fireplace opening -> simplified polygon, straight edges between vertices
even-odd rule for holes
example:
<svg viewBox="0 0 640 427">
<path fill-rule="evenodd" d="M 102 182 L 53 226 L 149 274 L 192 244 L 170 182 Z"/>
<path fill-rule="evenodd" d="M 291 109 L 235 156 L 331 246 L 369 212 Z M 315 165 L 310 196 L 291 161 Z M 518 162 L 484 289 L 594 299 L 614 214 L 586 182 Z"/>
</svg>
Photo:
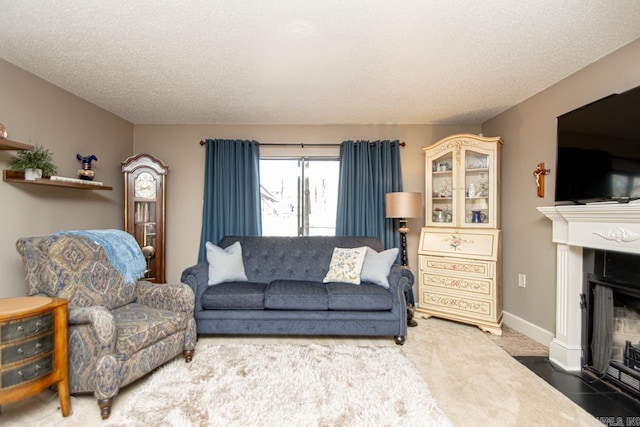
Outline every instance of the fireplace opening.
<svg viewBox="0 0 640 427">
<path fill-rule="evenodd" d="M 616 385 L 640 399 L 640 259 L 638 255 L 596 250 L 593 254 L 592 262 L 584 265 L 592 265 L 591 271 L 585 273 L 583 300 L 583 336 L 582 340 L 583 360 L 583 368 Z"/>
</svg>

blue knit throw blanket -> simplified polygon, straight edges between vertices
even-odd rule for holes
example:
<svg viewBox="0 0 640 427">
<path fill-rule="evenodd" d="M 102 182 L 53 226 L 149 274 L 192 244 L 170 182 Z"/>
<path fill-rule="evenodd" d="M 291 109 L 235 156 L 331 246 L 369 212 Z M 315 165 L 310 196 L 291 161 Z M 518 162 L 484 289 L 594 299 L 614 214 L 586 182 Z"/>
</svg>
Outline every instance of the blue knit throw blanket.
<svg viewBox="0 0 640 427">
<path fill-rule="evenodd" d="M 103 230 L 86 230 L 64 231 L 53 234 L 66 234 L 82 236 L 90 239 L 103 248 L 109 260 L 113 265 L 124 277 L 127 283 L 134 283 L 143 276 L 146 268 L 146 262 L 141 250 L 134 237 L 130 234 L 124 231 L 115 229 L 105 229 Z"/>
</svg>

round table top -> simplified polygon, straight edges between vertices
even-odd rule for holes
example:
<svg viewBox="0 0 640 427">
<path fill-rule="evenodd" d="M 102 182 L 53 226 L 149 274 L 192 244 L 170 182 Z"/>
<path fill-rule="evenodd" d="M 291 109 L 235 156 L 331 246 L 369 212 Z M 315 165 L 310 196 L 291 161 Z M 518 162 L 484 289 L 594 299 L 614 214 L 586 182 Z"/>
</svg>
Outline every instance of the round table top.
<svg viewBox="0 0 640 427">
<path fill-rule="evenodd" d="M 40 296 L 26 296 L 28 297 L 4 298 L 0 298 L 0 314 L 9 315 L 23 311 L 37 308 L 43 306 L 52 302 L 52 298 Z"/>
</svg>

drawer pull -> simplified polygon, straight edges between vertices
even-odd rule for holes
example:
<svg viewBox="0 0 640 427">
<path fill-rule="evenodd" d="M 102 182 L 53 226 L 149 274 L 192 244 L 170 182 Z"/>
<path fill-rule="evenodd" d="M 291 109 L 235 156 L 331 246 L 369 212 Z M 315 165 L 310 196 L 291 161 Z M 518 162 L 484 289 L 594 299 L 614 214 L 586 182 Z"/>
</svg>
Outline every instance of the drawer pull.
<svg viewBox="0 0 640 427">
<path fill-rule="evenodd" d="M 19 376 L 25 380 L 25 381 L 37 377 L 39 372 L 41 368 L 41 366 L 40 364 L 36 364 L 34 367 L 34 371 L 32 375 L 28 376 L 24 374 L 22 370 L 20 370 L 17 372 L 18 376 Z"/>
<path fill-rule="evenodd" d="M 22 325 L 18 326 L 18 331 L 22 332 L 23 335 L 27 336 L 39 332 L 40 328 L 43 324 L 39 319 L 35 324 L 33 329 L 26 331 Z"/>
<path fill-rule="evenodd" d="M 17 353 L 24 357 L 30 357 L 30 356 L 38 354 L 42 347 L 41 343 L 36 343 L 35 348 L 34 346 L 33 352 L 29 354 L 29 353 L 21 348 L 18 348 Z"/>
</svg>

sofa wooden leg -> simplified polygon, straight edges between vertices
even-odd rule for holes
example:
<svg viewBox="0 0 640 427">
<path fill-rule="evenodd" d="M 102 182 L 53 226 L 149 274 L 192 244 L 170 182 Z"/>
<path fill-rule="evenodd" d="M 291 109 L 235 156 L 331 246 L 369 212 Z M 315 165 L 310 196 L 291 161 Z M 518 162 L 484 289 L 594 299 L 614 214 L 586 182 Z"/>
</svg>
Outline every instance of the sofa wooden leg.
<svg viewBox="0 0 640 427">
<path fill-rule="evenodd" d="M 186 363 L 187 363 L 191 362 L 194 354 L 194 350 L 184 350 L 183 353 Z"/>
<path fill-rule="evenodd" d="M 394 337 L 396 345 L 403 345 L 405 341 L 405 336 L 396 336 Z"/>
<path fill-rule="evenodd" d="M 98 399 L 98 404 L 100 408 L 101 412 L 101 418 L 104 420 L 108 419 L 110 415 L 113 402 L 113 398 L 107 398 L 105 399 Z"/>
</svg>

